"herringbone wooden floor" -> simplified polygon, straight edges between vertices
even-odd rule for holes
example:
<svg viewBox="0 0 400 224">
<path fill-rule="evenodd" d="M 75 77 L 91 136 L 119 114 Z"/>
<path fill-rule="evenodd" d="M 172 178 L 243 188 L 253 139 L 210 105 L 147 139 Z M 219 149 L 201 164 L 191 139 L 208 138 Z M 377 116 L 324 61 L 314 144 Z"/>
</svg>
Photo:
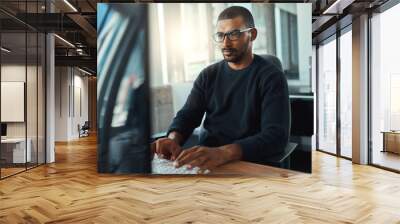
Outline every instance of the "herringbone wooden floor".
<svg viewBox="0 0 400 224">
<path fill-rule="evenodd" d="M 351 165 L 351 162 L 318 152 L 313 153 L 313 174 L 301 174 L 288 176 L 256 177 L 150 177 L 99 175 L 96 171 L 96 139 L 92 137 L 65 144 L 58 144 L 56 148 L 56 163 L 40 167 L 4 180 L 0 181 L 0 223 L 374 223 L 400 223 L 400 175 L 368 166 Z"/>
</svg>

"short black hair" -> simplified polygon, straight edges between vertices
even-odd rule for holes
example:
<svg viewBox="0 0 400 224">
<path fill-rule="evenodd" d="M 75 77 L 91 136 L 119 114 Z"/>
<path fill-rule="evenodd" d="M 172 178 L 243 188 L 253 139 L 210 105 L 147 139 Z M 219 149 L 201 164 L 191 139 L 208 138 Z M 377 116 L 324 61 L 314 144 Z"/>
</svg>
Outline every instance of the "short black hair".
<svg viewBox="0 0 400 224">
<path fill-rule="evenodd" d="M 240 16 L 243 18 L 245 23 L 248 28 L 254 28 L 255 26 L 253 17 L 250 11 L 244 7 L 238 6 L 232 6 L 225 9 L 219 14 L 217 22 L 218 21 L 228 19 L 233 19 Z"/>
</svg>

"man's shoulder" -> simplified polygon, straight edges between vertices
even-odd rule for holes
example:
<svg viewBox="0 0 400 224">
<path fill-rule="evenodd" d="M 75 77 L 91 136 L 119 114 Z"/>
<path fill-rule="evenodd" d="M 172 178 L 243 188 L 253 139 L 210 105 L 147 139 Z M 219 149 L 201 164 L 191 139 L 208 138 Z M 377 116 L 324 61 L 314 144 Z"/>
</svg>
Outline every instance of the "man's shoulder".
<svg viewBox="0 0 400 224">
<path fill-rule="evenodd" d="M 222 60 L 211 64 L 204 68 L 200 73 L 198 78 L 200 79 L 208 82 L 214 80 L 215 76 L 216 77 L 223 65 L 223 60 Z"/>
<path fill-rule="evenodd" d="M 215 62 L 209 65 L 203 69 L 201 73 L 212 74 L 216 74 L 223 64 L 225 62 L 222 60 Z"/>
</svg>

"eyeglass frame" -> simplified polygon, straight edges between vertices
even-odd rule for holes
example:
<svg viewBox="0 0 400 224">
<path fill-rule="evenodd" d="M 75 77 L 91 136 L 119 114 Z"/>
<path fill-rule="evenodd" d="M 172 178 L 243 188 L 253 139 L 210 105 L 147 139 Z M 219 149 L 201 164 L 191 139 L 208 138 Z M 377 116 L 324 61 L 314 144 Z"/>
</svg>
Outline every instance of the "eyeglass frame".
<svg viewBox="0 0 400 224">
<path fill-rule="evenodd" d="M 214 41 L 218 43 L 222 43 L 225 39 L 225 37 L 229 37 L 227 38 L 231 41 L 233 41 L 237 40 L 241 37 L 242 33 L 243 33 L 251 30 L 255 28 L 253 27 L 247 27 L 249 28 L 239 29 L 235 29 L 231 31 L 224 33 L 223 33 L 223 37 L 221 41 L 217 41 L 215 37 L 218 34 L 223 32 L 219 32 L 213 34 L 212 36 Z M 238 39 L 236 39 L 232 40 L 229 36 L 230 35 L 234 32 L 237 32 L 235 31 L 239 31 L 240 36 L 238 36 Z"/>
</svg>

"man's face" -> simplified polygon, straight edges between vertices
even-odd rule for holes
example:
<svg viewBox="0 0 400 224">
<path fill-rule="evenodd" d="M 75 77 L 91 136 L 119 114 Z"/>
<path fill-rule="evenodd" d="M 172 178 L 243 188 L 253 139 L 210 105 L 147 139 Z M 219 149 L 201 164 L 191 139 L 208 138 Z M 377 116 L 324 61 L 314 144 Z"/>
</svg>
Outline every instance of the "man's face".
<svg viewBox="0 0 400 224">
<path fill-rule="evenodd" d="M 218 44 L 225 60 L 226 61 L 235 63 L 240 62 L 245 55 L 251 52 L 251 38 L 250 32 L 244 32 L 240 34 L 239 39 L 235 40 L 230 40 L 226 35 L 222 42 Z M 225 33 L 230 32 L 234 30 L 242 30 L 246 28 L 245 24 L 242 17 L 235 17 L 237 18 L 222 20 L 218 21 L 217 26 L 217 32 Z"/>
</svg>

